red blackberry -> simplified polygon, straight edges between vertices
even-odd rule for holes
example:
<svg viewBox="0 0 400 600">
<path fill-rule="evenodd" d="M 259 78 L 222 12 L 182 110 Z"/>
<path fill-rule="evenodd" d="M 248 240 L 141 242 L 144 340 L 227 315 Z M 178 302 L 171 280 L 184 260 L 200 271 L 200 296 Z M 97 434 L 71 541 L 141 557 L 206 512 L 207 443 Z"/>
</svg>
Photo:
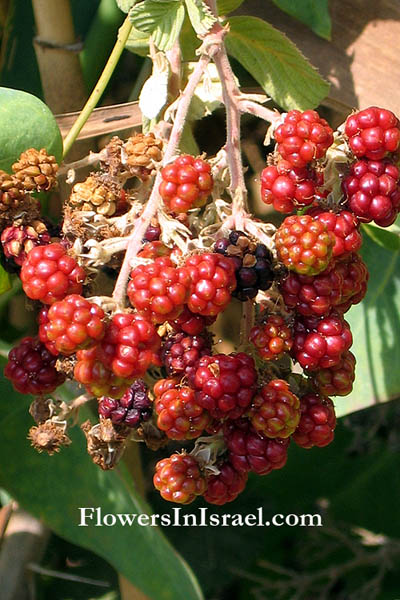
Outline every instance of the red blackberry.
<svg viewBox="0 0 400 600">
<path fill-rule="evenodd" d="M 350 168 L 349 174 L 345 178 L 342 185 L 347 201 L 348 208 L 354 213 L 359 220 L 368 223 L 373 221 L 380 226 L 387 227 L 394 222 L 400 209 L 400 169 L 390 161 L 364 160 L 356 161 Z"/>
<path fill-rule="evenodd" d="M 268 248 L 263 244 L 254 242 L 241 231 L 232 231 L 228 238 L 224 238 L 217 241 L 214 246 L 214 251 L 227 257 L 234 261 L 236 281 L 236 286 L 231 295 L 242 301 L 245 301 L 256 296 L 259 290 L 267 290 L 272 284 L 274 277 L 272 266 L 272 255 Z"/>
<path fill-rule="evenodd" d="M 277 127 L 274 132 L 274 137 L 278 144 L 277 149 L 280 155 L 295 167 L 304 167 L 313 160 L 323 158 L 327 150 L 333 143 L 333 132 L 326 120 L 320 117 L 316 111 L 312 110 L 301 112 L 297 110 L 291 110 L 285 116 L 282 124 Z"/>
<path fill-rule="evenodd" d="M 197 335 L 203 332 L 205 328 L 211 325 L 216 321 L 216 317 L 206 317 L 196 314 L 192 313 L 187 306 L 184 306 L 182 313 L 175 320 L 171 321 L 170 320 L 170 324 L 176 332 L 183 332 L 189 335 Z"/>
<path fill-rule="evenodd" d="M 220 473 L 217 475 L 210 475 L 207 479 L 207 489 L 203 495 L 205 500 L 210 504 L 221 505 L 231 502 L 236 499 L 239 494 L 244 490 L 248 479 L 248 475 L 247 471 L 238 472 L 231 464 L 228 460 L 218 466 Z"/>
<path fill-rule="evenodd" d="M 335 269 L 342 278 L 343 282 L 341 292 L 341 299 L 339 304 L 335 307 L 337 311 L 344 313 L 353 305 L 358 304 L 364 297 L 366 293 L 369 276 L 368 268 L 362 259 L 359 254 L 354 253 L 345 259 L 337 262 Z"/>
<path fill-rule="evenodd" d="M 283 439 L 271 439 L 258 433 L 251 425 L 247 419 L 239 419 L 234 421 L 230 420 L 225 423 L 223 430 L 225 442 L 229 451 L 229 459 L 233 467 L 239 472 L 248 471 L 252 471 L 260 475 L 264 475 L 268 474 L 273 470 L 282 468 L 286 463 L 289 438 Z"/>
<path fill-rule="evenodd" d="M 97 398 L 108 397 L 115 399 L 121 398 L 124 394 L 129 386 L 133 383 L 134 377 L 126 378 L 115 375 L 104 363 L 102 353 L 98 344 L 88 350 L 81 350 L 77 352 L 77 362 L 74 368 L 74 378 L 86 388 L 88 392 Z"/>
<path fill-rule="evenodd" d="M 260 389 L 253 399 L 249 414 L 249 418 L 254 429 L 258 432 L 270 438 L 287 438 L 295 431 L 300 419 L 300 401 L 291 391 L 287 382 L 279 379 L 274 379 Z"/>
<path fill-rule="evenodd" d="M 183 333 L 177 333 L 166 338 L 163 343 L 160 354 L 162 362 L 166 369 L 168 376 L 186 376 L 189 382 L 193 379 L 197 365 L 201 357 L 211 353 L 211 344 L 210 340 L 203 336 L 190 336 Z"/>
<path fill-rule="evenodd" d="M 158 334 L 155 327 L 151 322 L 141 315 L 129 313 L 116 313 L 112 318 L 107 327 L 104 339 L 99 346 L 100 352 L 99 356 L 102 361 L 116 376 L 126 379 L 143 377 L 150 365 L 161 366 L 159 354 L 161 339 Z"/>
<path fill-rule="evenodd" d="M 250 336 L 250 340 L 257 349 L 259 355 L 265 360 L 272 360 L 281 358 L 284 353 L 290 351 L 293 345 L 292 332 L 280 315 L 270 315 L 264 323 L 255 326 L 251 329 Z"/>
<path fill-rule="evenodd" d="M 314 384 L 320 394 L 324 396 L 345 396 L 351 393 L 355 376 L 355 370 L 356 360 L 354 355 L 349 351 L 344 353 L 342 358 L 336 366 L 315 371 L 312 378 Z"/>
<path fill-rule="evenodd" d="M 294 342 L 291 354 L 295 360 L 299 362 L 302 367 L 307 370 L 313 370 L 336 366 L 340 361 L 345 352 L 351 347 L 352 341 L 352 336 L 349 325 L 343 318 L 340 313 L 332 311 L 328 315 L 320 318 L 316 317 L 300 317 L 295 321 L 294 330 Z"/>
<path fill-rule="evenodd" d="M 193 313 L 208 317 L 215 317 L 225 309 L 231 300 L 231 294 L 236 286 L 235 269 L 235 265 L 233 260 L 217 253 L 205 253 L 201 254 L 195 254 L 187 258 L 184 266 L 188 268 L 192 281 L 189 298 L 187 304 L 189 310 Z"/>
<path fill-rule="evenodd" d="M 380 160 L 389 152 L 394 152 L 399 148 L 400 136 L 399 121 L 391 111 L 373 106 L 348 116 L 345 125 L 345 133 L 348 138 L 349 145 L 351 150 L 356 157 L 365 157 L 372 160 Z"/>
<path fill-rule="evenodd" d="M 332 261 L 330 266 L 322 273 L 314 276 L 302 275 L 292 272 L 280 283 L 279 288 L 281 292 L 285 303 L 287 307 L 294 310 L 304 316 L 323 316 L 328 314 L 332 308 L 340 304 L 343 300 L 342 292 L 344 280 L 342 273 L 342 268 L 338 269 L 336 261 Z"/>
<path fill-rule="evenodd" d="M 276 165 L 267 166 L 261 173 L 261 198 L 264 203 L 268 205 L 272 204 L 275 210 L 284 213 L 290 213 L 294 211 L 296 207 L 301 207 L 311 205 L 314 201 L 316 190 L 314 172 L 306 168 L 299 168 L 293 167 L 288 161 L 282 160 Z"/>
<path fill-rule="evenodd" d="M 298 216 L 294 215 L 286 218 L 277 231 L 275 237 L 275 241 L 278 257 L 288 269 L 303 275 L 316 275 L 325 270 L 329 263 L 335 242 L 335 237 L 333 233 L 327 230 L 326 226 L 320 221 L 308 215 Z"/>
<path fill-rule="evenodd" d="M 176 268 L 169 257 L 160 257 L 155 259 L 153 263 L 139 266 L 133 269 L 127 291 L 131 304 L 142 314 L 150 319 L 155 323 L 160 323 L 177 318 L 182 311 L 185 303 L 188 298 L 191 281 L 189 269 L 185 268 Z"/>
<path fill-rule="evenodd" d="M 194 501 L 197 496 L 204 494 L 207 486 L 205 478 L 196 459 L 192 456 L 184 453 L 178 454 L 176 453 L 167 458 L 163 459 L 156 464 L 155 473 L 153 480 L 154 486 L 165 500 L 181 504 L 188 504 Z"/>
<path fill-rule="evenodd" d="M 133 428 L 137 428 L 141 423 L 150 419 L 152 412 L 152 405 L 148 395 L 148 390 L 146 385 L 143 380 L 136 380 L 120 399 L 116 399 L 108 397 L 104 397 L 99 400 L 98 409 L 100 418 L 109 419 L 116 425 L 124 425 Z"/>
<path fill-rule="evenodd" d="M 307 394 L 301 398 L 300 402 L 301 412 L 301 416 L 299 424 L 296 430 L 292 436 L 293 441 L 298 445 L 307 449 L 314 447 L 323 447 L 331 443 L 334 438 L 334 431 L 336 424 L 336 419 L 334 406 L 330 398 L 317 394 Z"/>
<path fill-rule="evenodd" d="M 327 212 L 318 207 L 310 209 L 307 213 L 323 223 L 329 231 L 333 233 L 335 237 L 335 243 L 332 252 L 334 258 L 348 254 L 352 252 L 356 252 L 360 249 L 362 242 L 362 236 L 360 230 L 360 225 L 358 220 L 353 213 L 346 211 L 342 211 L 338 213 Z"/>
<path fill-rule="evenodd" d="M 228 418 L 235 419 L 243 415 L 249 406 L 256 391 L 257 375 L 253 359 L 245 353 L 238 353 L 229 355 L 219 354 L 212 356 L 203 356 L 199 362 L 193 380 L 193 386 L 196 391 L 196 402 L 210 413 L 213 418 L 220 419 Z"/>
<path fill-rule="evenodd" d="M 175 387 L 166 391 L 160 396 L 156 397 L 155 404 L 155 409 L 158 416 L 157 423 L 158 428 L 166 433 L 168 438 L 176 440 L 188 440 L 198 438 L 210 423 L 211 419 L 209 414 L 196 402 L 194 390 L 188 387 Z"/>
<path fill-rule="evenodd" d="M 179 213 L 186 212 L 191 209 L 204 206 L 213 188 L 213 178 L 211 172 L 211 166 L 207 162 L 200 158 L 196 158 L 189 155 L 182 155 L 166 166 L 161 170 L 162 182 L 159 188 L 159 192 L 169 212 Z"/>
<path fill-rule="evenodd" d="M 49 245 L 51 238 L 46 226 L 42 221 L 37 220 L 26 226 L 12 226 L 5 228 L 1 234 L 1 242 L 5 257 L 13 260 L 16 265 L 22 266 L 30 250 L 39 245 Z"/>
<path fill-rule="evenodd" d="M 8 361 L 4 370 L 4 374 L 12 383 L 14 388 L 19 392 L 23 394 L 27 394 L 38 395 L 51 393 L 60 385 L 64 382 L 65 376 L 61 373 L 57 371 L 55 367 L 56 359 L 37 338 L 25 337 L 18 345 L 11 349 L 8 355 Z"/>
<path fill-rule="evenodd" d="M 60 354 L 69 355 L 95 344 L 103 338 L 105 332 L 104 311 L 97 305 L 76 294 L 67 296 L 62 300 L 51 305 L 48 310 L 42 309 L 39 319 L 40 323 L 39 336 L 41 340 L 53 354 Z"/>
<path fill-rule="evenodd" d="M 80 294 L 82 291 L 82 285 L 86 277 L 85 272 L 78 264 L 75 259 L 68 255 L 64 247 L 58 243 L 54 243 L 44 246 L 37 246 L 30 251 L 22 266 L 20 276 L 25 294 L 30 298 L 35 300 L 39 300 L 45 304 L 51 304 L 62 299 L 68 294 Z"/>
</svg>

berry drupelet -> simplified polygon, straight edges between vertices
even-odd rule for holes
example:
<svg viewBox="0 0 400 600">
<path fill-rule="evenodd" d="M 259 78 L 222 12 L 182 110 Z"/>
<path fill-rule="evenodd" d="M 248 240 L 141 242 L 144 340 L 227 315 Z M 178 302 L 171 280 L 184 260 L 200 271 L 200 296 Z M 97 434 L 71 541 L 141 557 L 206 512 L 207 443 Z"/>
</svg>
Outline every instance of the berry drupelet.
<svg viewBox="0 0 400 600">
<path fill-rule="evenodd" d="M 163 459 L 156 464 L 155 473 L 153 480 L 154 486 L 165 500 L 181 504 L 188 504 L 194 501 L 197 496 L 204 494 L 207 486 L 206 480 L 201 470 L 197 461 L 193 456 L 183 453 L 180 454 L 176 453 L 167 458 Z"/>
<path fill-rule="evenodd" d="M 151 418 L 152 410 L 152 404 L 149 398 L 147 387 L 143 380 L 136 380 L 129 388 L 120 399 L 116 399 L 108 397 L 104 397 L 99 400 L 98 409 L 100 418 L 110 419 L 114 425 L 124 425 L 130 428 L 137 428 L 144 422 Z"/>
<path fill-rule="evenodd" d="M 214 246 L 214 251 L 232 259 L 235 265 L 236 287 L 232 295 L 241 301 L 245 301 L 256 296 L 259 290 L 267 290 L 272 284 L 274 277 L 272 266 L 272 255 L 269 249 L 263 244 L 252 241 L 247 235 L 240 231 L 235 230 L 230 233 L 228 238 L 223 238 L 217 241 Z"/>
<path fill-rule="evenodd" d="M 57 371 L 55 367 L 56 359 L 39 339 L 30 337 L 26 337 L 16 346 L 9 353 L 7 363 L 4 370 L 4 375 L 10 380 L 17 391 L 23 394 L 39 395 L 53 392 L 56 388 L 64 382 L 65 376 L 61 373 Z"/>
<path fill-rule="evenodd" d="M 315 446 L 320 447 L 326 446 L 332 442 L 334 438 L 334 432 L 336 424 L 336 419 L 334 406 L 330 398 L 315 393 L 303 395 L 300 401 L 300 405 L 301 415 L 299 424 L 296 430 L 292 436 L 293 441 L 303 448 L 309 449 Z"/>
</svg>

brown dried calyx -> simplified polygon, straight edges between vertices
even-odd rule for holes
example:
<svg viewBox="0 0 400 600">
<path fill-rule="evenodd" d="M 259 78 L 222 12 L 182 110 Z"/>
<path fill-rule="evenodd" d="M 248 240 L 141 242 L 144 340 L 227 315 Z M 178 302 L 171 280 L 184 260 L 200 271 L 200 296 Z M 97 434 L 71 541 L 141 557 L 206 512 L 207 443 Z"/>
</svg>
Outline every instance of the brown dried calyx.
<svg viewBox="0 0 400 600">
<path fill-rule="evenodd" d="M 57 422 L 50 420 L 48 420 L 33 427 L 29 431 L 28 438 L 31 442 L 32 446 L 39 452 L 46 451 L 49 455 L 53 455 L 54 453 L 59 452 L 61 447 L 69 445 L 71 442 L 70 438 L 66 435 L 66 424 Z"/>
<path fill-rule="evenodd" d="M 108 217 L 114 215 L 117 209 L 117 205 L 121 191 L 114 185 L 107 181 L 106 177 L 100 174 L 92 173 L 85 181 L 75 184 L 68 200 L 68 205 L 77 210 L 93 212 Z"/>
<path fill-rule="evenodd" d="M 153 133 L 144 134 L 142 133 L 138 133 L 128 139 L 123 146 L 127 156 L 126 163 L 129 167 L 146 167 L 151 168 L 156 162 L 160 162 L 162 158 L 162 150 L 163 144 L 162 140 L 156 138 Z"/>
<path fill-rule="evenodd" d="M 88 420 L 81 424 L 81 428 L 86 436 L 87 444 L 87 450 L 93 461 L 104 470 L 108 470 L 114 468 L 121 458 L 126 446 L 126 436 L 130 430 L 116 430 L 110 419 L 102 419 L 101 422 L 93 426 Z"/>
<path fill-rule="evenodd" d="M 55 407 L 54 402 L 51 398 L 45 398 L 42 396 L 36 398 L 30 405 L 29 412 L 32 417 L 37 424 L 43 423 L 52 417 L 55 411 Z"/>
<path fill-rule="evenodd" d="M 0 212 L 4 212 L 13 209 L 17 208 L 20 202 L 24 197 L 25 193 L 19 180 L 13 175 L 11 175 L 0 169 Z"/>
<path fill-rule="evenodd" d="M 18 162 L 12 164 L 12 169 L 15 175 L 15 179 L 19 182 L 25 192 L 33 192 L 48 191 L 56 186 L 58 166 L 54 156 L 48 155 L 47 150 L 43 148 L 39 151 L 33 148 L 31 148 L 21 154 Z"/>
</svg>

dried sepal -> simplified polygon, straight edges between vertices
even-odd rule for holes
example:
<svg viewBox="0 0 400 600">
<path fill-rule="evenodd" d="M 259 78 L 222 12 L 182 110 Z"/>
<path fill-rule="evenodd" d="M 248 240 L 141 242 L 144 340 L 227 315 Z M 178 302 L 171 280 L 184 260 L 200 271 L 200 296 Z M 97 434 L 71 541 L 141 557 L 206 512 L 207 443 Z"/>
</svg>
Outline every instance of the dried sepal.
<svg viewBox="0 0 400 600">
<path fill-rule="evenodd" d="M 47 452 L 50 456 L 57 452 L 59 452 L 62 446 L 66 446 L 71 443 L 71 439 L 66 434 L 66 422 L 58 422 L 50 420 L 46 420 L 46 421 L 30 428 L 28 438 L 31 442 L 31 445 L 39 452 Z"/>
<path fill-rule="evenodd" d="M 104 470 L 109 470 L 115 467 L 121 458 L 126 446 L 126 436 L 128 433 L 125 428 L 115 428 L 110 419 L 102 419 L 101 422 L 93 426 L 89 420 L 85 421 L 81 426 L 87 441 L 87 450 L 93 461 Z"/>
</svg>

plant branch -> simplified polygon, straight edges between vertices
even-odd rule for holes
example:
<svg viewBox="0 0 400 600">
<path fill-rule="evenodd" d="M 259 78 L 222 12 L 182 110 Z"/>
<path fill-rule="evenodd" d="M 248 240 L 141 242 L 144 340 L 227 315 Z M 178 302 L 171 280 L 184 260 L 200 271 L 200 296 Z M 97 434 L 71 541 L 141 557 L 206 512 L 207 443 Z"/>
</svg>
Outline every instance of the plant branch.
<svg viewBox="0 0 400 600">
<path fill-rule="evenodd" d="M 127 283 L 131 267 L 131 262 L 141 247 L 143 237 L 152 217 L 156 214 L 160 201 L 158 189 L 161 182 L 161 172 L 159 171 L 156 176 L 151 194 L 141 215 L 137 218 L 133 232 L 129 239 L 128 245 L 122 266 L 113 293 L 113 298 L 118 306 L 123 307 L 125 296 Z M 214 47 L 210 47 L 208 53 L 201 56 L 188 80 L 187 84 L 180 98 L 171 133 L 164 155 L 163 164 L 167 164 L 176 153 L 181 137 L 184 125 L 191 101 L 198 85 L 211 59 L 213 53 L 218 48 Z"/>
<path fill-rule="evenodd" d="M 242 113 L 246 113 L 251 114 L 261 119 L 274 124 L 281 119 L 281 115 L 278 111 L 269 109 L 257 103 L 250 100 L 244 99 L 239 98 L 238 105 L 239 111 Z"/>
<path fill-rule="evenodd" d="M 117 40 L 104 69 L 93 91 L 85 105 L 71 129 L 64 140 L 64 153 L 63 158 L 67 155 L 79 133 L 99 101 L 114 71 L 124 48 L 132 27 L 129 17 L 126 18 L 119 31 Z"/>
<path fill-rule="evenodd" d="M 235 81 L 233 73 L 225 48 L 221 47 L 220 51 L 214 56 L 214 61 L 217 68 L 222 87 L 223 101 L 226 109 L 227 129 L 227 135 L 226 148 L 228 160 L 228 166 L 230 174 L 230 183 L 229 190 L 233 200 L 232 213 L 236 229 L 243 229 L 243 223 L 244 217 L 247 212 L 247 192 L 244 178 L 240 139 L 240 116 L 239 103 L 240 93 Z"/>
</svg>

